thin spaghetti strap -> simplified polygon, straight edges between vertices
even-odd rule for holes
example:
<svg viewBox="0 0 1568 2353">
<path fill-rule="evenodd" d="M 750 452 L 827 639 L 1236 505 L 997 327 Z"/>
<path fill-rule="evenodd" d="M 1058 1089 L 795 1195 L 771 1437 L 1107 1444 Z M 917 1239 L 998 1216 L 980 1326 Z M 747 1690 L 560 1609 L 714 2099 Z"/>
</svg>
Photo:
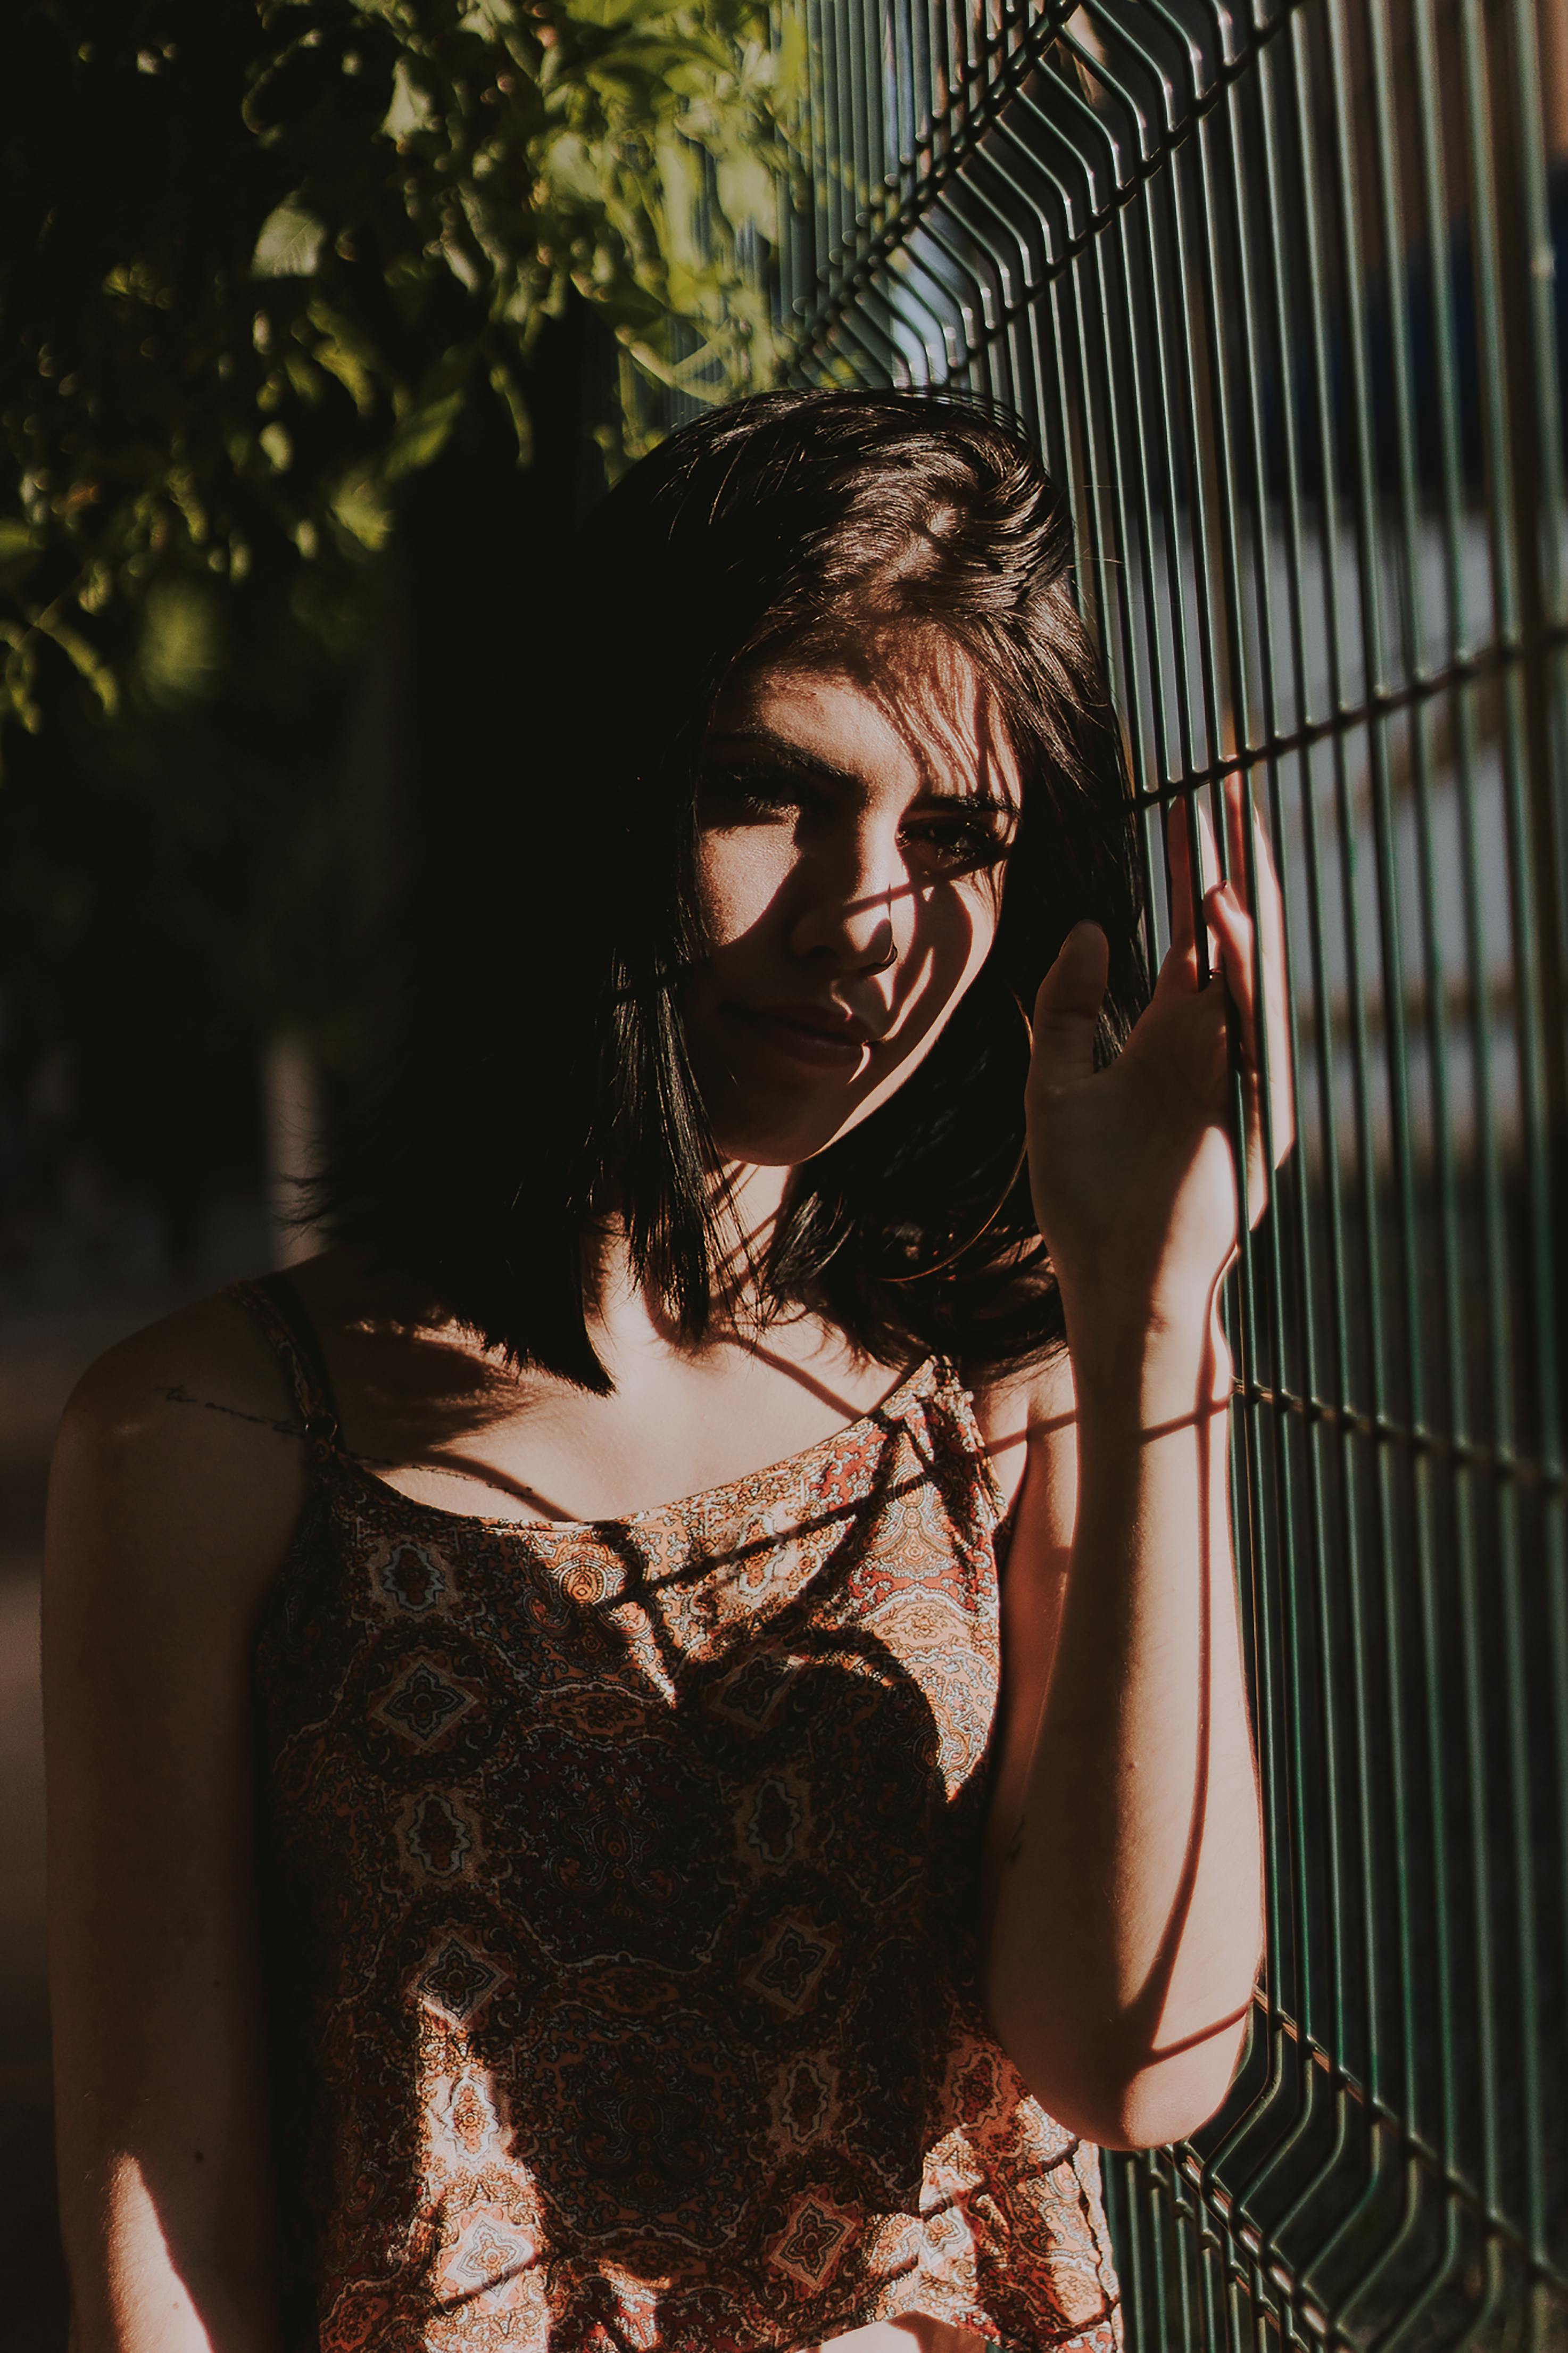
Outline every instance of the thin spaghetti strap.
<svg viewBox="0 0 1568 2353">
<path fill-rule="evenodd" d="M 964 1378 L 963 1368 L 955 1360 L 941 1355 L 936 1359 L 936 1395 L 942 1399 L 951 1421 L 955 1450 L 964 1461 L 990 1517 L 990 1534 L 999 1535 L 1010 1513 L 978 1420 L 973 1393 Z"/>
<path fill-rule="evenodd" d="M 280 1271 L 228 1285 L 226 1293 L 250 1315 L 277 1356 L 305 1436 L 318 1459 L 341 1455 L 344 1448 L 334 1393 L 320 1340 L 293 1282 Z"/>
</svg>

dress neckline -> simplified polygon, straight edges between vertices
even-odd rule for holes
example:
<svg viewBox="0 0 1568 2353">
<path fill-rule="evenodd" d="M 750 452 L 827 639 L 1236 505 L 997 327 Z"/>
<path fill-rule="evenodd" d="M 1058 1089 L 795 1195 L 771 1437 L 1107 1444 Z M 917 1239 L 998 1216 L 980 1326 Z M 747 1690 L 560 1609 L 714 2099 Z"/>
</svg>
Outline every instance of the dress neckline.
<svg viewBox="0 0 1568 2353">
<path fill-rule="evenodd" d="M 647 1524 L 669 1516 L 697 1516 L 745 1488 L 805 1466 L 869 1432 L 898 1421 L 913 1405 L 940 1388 L 949 1369 L 944 1359 L 933 1353 L 920 1360 L 875 1407 L 809 1446 L 721 1483 L 625 1514 L 583 1519 L 525 1518 L 460 1512 L 412 1496 L 374 1472 L 340 1443 L 328 1457 L 333 1466 L 378 1496 L 426 1516 L 462 1527 L 483 1529 L 488 1534 L 512 1533 L 531 1537 L 594 1535 Z"/>
</svg>

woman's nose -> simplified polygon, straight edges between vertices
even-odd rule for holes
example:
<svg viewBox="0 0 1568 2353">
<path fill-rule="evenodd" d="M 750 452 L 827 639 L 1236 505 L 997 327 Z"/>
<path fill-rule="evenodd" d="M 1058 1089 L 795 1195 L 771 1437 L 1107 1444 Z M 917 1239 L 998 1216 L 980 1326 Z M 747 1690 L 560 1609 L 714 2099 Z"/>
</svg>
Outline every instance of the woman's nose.
<svg viewBox="0 0 1568 2353">
<path fill-rule="evenodd" d="M 798 902 L 792 940 L 795 954 L 820 961 L 830 958 L 838 968 L 860 974 L 886 971 L 897 961 L 899 951 L 898 910 L 909 891 L 903 869 L 876 841 L 860 838 L 838 846 L 839 855 L 811 860 L 801 879 L 805 887 L 803 902 Z"/>
</svg>

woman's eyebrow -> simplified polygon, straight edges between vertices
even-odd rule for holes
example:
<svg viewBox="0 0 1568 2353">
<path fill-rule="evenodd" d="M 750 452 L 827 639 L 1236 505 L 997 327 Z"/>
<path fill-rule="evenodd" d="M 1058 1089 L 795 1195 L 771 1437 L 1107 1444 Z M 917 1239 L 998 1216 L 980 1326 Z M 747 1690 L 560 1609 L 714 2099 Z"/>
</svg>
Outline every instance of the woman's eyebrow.
<svg viewBox="0 0 1568 2353">
<path fill-rule="evenodd" d="M 840 768 L 787 737 L 760 725 L 726 727 L 719 731 L 707 748 L 710 752 L 732 743 L 765 751 L 781 765 L 808 774 L 825 782 L 841 786 L 863 785 L 864 779 Z M 1019 814 L 1017 804 L 1003 796 L 979 791 L 966 793 L 927 788 L 919 795 L 919 805 L 960 807 L 967 811 L 1014 818 Z"/>
<path fill-rule="evenodd" d="M 802 771 L 832 784 L 852 786 L 863 781 L 783 735 L 760 725 L 725 727 L 718 731 L 706 748 L 710 753 L 728 744 L 739 744 L 768 753 L 779 765 Z"/>
</svg>

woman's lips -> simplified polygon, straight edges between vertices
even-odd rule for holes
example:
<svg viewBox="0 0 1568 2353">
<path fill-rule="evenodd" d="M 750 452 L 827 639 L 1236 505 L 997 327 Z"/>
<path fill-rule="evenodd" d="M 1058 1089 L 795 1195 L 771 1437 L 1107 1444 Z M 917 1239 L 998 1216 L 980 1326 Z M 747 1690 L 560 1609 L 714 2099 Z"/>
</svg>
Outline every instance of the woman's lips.
<svg viewBox="0 0 1568 2353">
<path fill-rule="evenodd" d="M 803 1014 L 798 1018 L 785 1009 L 757 1008 L 729 999 L 723 1008 L 727 1015 L 756 1038 L 794 1059 L 816 1068 L 849 1072 L 858 1068 L 866 1049 L 874 1042 L 861 1024 L 853 1021 L 833 1026 Z"/>
</svg>

